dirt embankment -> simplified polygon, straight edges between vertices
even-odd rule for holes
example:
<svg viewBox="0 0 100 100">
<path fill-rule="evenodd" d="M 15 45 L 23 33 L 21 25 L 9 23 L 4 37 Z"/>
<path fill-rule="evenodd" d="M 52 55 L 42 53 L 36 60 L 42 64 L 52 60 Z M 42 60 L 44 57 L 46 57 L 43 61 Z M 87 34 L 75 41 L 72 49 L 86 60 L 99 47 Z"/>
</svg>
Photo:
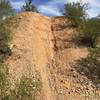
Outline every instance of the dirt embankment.
<svg viewBox="0 0 100 100">
<path fill-rule="evenodd" d="M 68 19 L 67 21 L 65 17 L 54 17 L 52 18 L 44 16 L 40 14 L 28 12 L 26 13 L 27 12 L 17 15 L 17 18 L 19 21 L 18 27 L 13 29 L 13 39 L 10 44 L 12 52 L 12 56 L 8 59 L 7 63 L 9 66 L 12 84 L 19 80 L 22 75 L 25 75 L 29 77 L 36 77 L 40 78 L 42 84 L 42 88 L 41 92 L 38 96 L 38 100 L 99 100 L 98 97 L 99 99 L 98 93 L 94 92 L 97 91 L 91 87 L 93 86 L 89 86 L 90 82 L 86 80 L 86 78 L 78 74 L 78 72 L 71 66 L 75 61 L 86 57 L 88 53 L 87 48 L 82 46 L 78 46 L 74 44 L 76 43 L 71 42 L 74 33 L 73 29 L 72 29 L 68 27 L 69 24 Z M 86 81 L 88 84 L 86 87 Z M 91 99 L 93 98 L 98 98 L 96 99 Z M 65 24 L 68 23 L 67 25 Z"/>
<path fill-rule="evenodd" d="M 87 66 L 81 66 L 82 62 L 81 62 L 83 58 L 86 58 L 88 54 L 88 50 L 87 47 L 84 46 L 78 42 L 76 36 L 75 37 L 76 31 L 70 27 L 70 22 L 65 18 L 67 17 L 53 17 L 52 20 L 52 24 L 53 34 L 55 38 L 56 41 L 55 46 L 56 44 L 56 49 L 55 60 L 56 64 L 55 69 L 51 69 L 51 72 L 55 72 L 54 73 L 56 77 L 55 78 L 56 82 L 57 92 L 59 96 L 59 100 L 99 100 L 100 98 L 100 88 L 96 88 L 93 81 L 90 81 L 92 80 L 88 78 L 88 76 L 90 73 L 88 68 L 85 67 Z M 84 75 L 84 71 L 86 71 L 86 75 L 85 73 Z M 80 72 L 83 73 L 83 74 L 80 74 Z M 84 69 L 84 70 L 80 70 L 80 69 Z M 82 68 L 83 67 L 85 68 Z"/>
<path fill-rule="evenodd" d="M 37 71 L 40 75 L 42 83 L 42 95 L 40 96 L 40 100 L 55 100 L 54 94 L 51 89 L 49 85 L 48 65 L 49 66 L 50 66 L 50 62 L 53 58 L 53 52 L 54 54 L 52 40 L 53 38 L 51 30 L 51 19 L 40 14 L 27 12 L 27 13 L 18 14 L 17 19 L 19 19 L 19 24 L 17 28 L 18 29 L 13 29 L 13 33 L 14 33 L 12 42 L 10 43 L 12 51 L 12 55 L 8 60 L 8 62 L 12 79 L 14 79 L 13 82 L 17 81 L 23 75 L 29 76 L 30 77 L 34 77 L 34 76 Z"/>
</svg>

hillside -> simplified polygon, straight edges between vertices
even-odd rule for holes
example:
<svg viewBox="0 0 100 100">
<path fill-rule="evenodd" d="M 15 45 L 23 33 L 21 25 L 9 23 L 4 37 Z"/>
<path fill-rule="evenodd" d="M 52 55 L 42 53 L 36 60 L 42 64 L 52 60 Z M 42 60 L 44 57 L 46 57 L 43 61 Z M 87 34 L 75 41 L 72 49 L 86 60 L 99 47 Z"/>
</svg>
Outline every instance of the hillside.
<svg viewBox="0 0 100 100">
<path fill-rule="evenodd" d="M 81 45 L 77 45 L 76 43 L 72 41 L 74 34 L 74 30 L 68 27 L 69 23 L 69 21 L 64 17 L 63 16 L 59 17 L 47 17 L 42 15 L 38 13 L 24 12 L 25 13 L 18 14 L 16 18 L 19 22 L 17 28 L 14 28 L 12 24 L 13 37 L 12 41 L 10 43 L 10 47 L 12 51 L 12 56 L 5 62 L 8 64 L 11 76 L 10 79 L 12 83 L 12 87 L 13 89 L 15 83 L 19 81 L 22 75 L 23 75 L 34 78 L 32 79 L 40 81 L 41 89 L 37 95 L 36 99 L 39 100 L 99 100 L 100 98 L 100 89 L 95 87 L 92 83 L 86 76 L 82 75 L 79 73 L 74 65 L 76 61 L 86 57 L 88 53 L 88 52 L 87 48 Z M 68 25 L 65 24 L 68 23 Z"/>
</svg>

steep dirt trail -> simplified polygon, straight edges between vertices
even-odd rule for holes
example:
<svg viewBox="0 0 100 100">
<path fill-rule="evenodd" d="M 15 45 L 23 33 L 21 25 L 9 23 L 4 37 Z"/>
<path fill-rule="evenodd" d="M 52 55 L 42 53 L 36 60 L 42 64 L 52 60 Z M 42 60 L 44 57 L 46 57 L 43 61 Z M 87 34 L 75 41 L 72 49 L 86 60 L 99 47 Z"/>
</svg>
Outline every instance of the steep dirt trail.
<svg viewBox="0 0 100 100">
<path fill-rule="evenodd" d="M 47 28 L 47 32 L 49 33 L 44 32 L 44 34 L 39 33 L 41 34 L 36 34 L 36 37 L 34 39 L 36 42 L 35 47 L 36 45 L 35 50 L 36 48 L 35 53 L 37 54 L 36 63 L 38 67 L 38 69 L 40 73 L 42 78 L 43 87 L 44 93 L 45 91 L 45 96 L 46 96 L 45 100 L 56 100 L 54 96 L 54 94 L 51 89 L 50 87 L 49 78 L 48 80 L 49 77 L 48 72 L 48 68 L 47 70 L 48 64 L 51 62 L 49 62 L 51 57 L 50 56 L 54 57 L 53 56 L 52 53 L 54 52 L 50 49 L 52 48 L 53 49 L 51 45 L 50 46 L 50 42 L 52 39 L 51 28 L 50 30 L 51 24 L 50 19 L 49 19 L 47 20 L 46 20 L 46 23 L 48 27 Z M 43 26 L 39 25 L 39 27 L 43 28 L 41 27 L 45 27 L 45 25 Z M 45 21 L 45 20 L 41 20 L 42 23 L 42 21 L 45 22 Z"/>
<path fill-rule="evenodd" d="M 42 87 L 43 96 L 45 97 L 41 97 L 40 100 L 56 100 L 55 95 L 50 86 L 49 77 L 48 66 L 50 66 L 50 62 L 53 58 L 53 47 L 52 40 L 53 38 L 51 30 L 51 19 L 47 17 L 43 16 L 39 14 L 33 13 L 23 13 L 19 15 L 18 14 L 20 22 L 18 28 L 16 29 L 14 29 L 14 34 L 13 39 L 11 43 L 12 53 L 13 54 L 11 58 L 10 58 L 8 62 L 9 64 L 10 72 L 14 80 L 15 81 L 21 77 L 22 75 L 26 75 L 29 76 L 32 74 L 34 74 L 34 70 L 37 70 L 40 74 L 41 79 L 42 83 Z"/>
<path fill-rule="evenodd" d="M 42 89 L 40 93 L 37 97 L 36 100 L 99 100 L 100 98 L 100 89 L 98 92 L 94 87 L 89 79 L 83 75 L 81 75 L 75 67 L 76 65 L 76 61 L 80 60 L 83 58 L 87 57 L 88 52 L 87 48 L 81 45 L 79 45 L 74 41 L 73 40 L 73 36 L 75 36 L 75 33 L 73 29 L 69 27 L 69 21 L 64 16 L 49 18 L 51 17 L 47 17 L 40 14 L 30 12 L 26 12 L 24 13 L 18 14 L 17 18 L 18 22 L 18 26 L 15 28 L 12 27 L 14 35 L 13 34 L 13 39 L 10 44 L 11 50 L 12 50 L 12 54 L 7 61 L 8 66 L 9 64 L 9 69 L 11 77 L 11 82 L 15 83 L 20 79 L 22 75 L 24 75 L 28 77 L 32 77 L 34 81 L 35 74 L 39 74 L 40 84 L 40 86 L 42 82 Z M 16 23 L 16 20 L 14 20 L 14 23 Z M 79 64 L 77 67 L 80 68 Z"/>
</svg>

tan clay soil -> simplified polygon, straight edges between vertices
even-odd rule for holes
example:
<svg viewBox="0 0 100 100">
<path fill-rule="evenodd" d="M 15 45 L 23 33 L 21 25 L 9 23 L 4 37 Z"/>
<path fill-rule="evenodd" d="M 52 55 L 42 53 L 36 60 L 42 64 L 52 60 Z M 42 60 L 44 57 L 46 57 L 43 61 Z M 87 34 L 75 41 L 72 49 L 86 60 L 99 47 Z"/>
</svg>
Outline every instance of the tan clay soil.
<svg viewBox="0 0 100 100">
<path fill-rule="evenodd" d="M 100 100 L 100 93 L 99 95 L 100 90 L 95 88 L 92 84 L 87 77 L 81 75 L 76 71 L 74 67 L 70 66 L 74 64 L 76 60 L 78 60 L 87 56 L 88 52 L 87 48 L 83 46 L 78 46 L 74 44 L 76 43 L 69 42 L 73 36 L 74 32 L 72 28 L 71 30 L 66 24 L 67 23 L 69 24 L 65 17 L 54 17 L 52 18 L 44 16 L 38 13 L 26 12 L 23 13 L 19 14 L 18 13 L 17 18 L 19 21 L 18 27 L 13 29 L 13 38 L 10 44 L 10 46 L 12 50 L 12 56 L 7 60 L 7 64 L 9 65 L 10 72 L 12 84 L 16 83 L 16 81 L 18 81 L 22 75 L 25 75 L 34 79 L 35 76 L 38 72 L 42 85 L 42 89 L 40 94 L 38 95 L 37 100 Z M 87 83 L 88 85 L 85 84 Z"/>
</svg>

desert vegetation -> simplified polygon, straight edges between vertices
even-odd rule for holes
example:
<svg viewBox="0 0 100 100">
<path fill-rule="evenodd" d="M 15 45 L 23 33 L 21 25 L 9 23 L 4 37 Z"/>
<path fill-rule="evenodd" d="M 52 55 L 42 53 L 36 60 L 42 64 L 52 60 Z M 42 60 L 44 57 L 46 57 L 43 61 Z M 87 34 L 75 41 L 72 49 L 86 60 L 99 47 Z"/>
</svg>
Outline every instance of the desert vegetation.
<svg viewBox="0 0 100 100">
<path fill-rule="evenodd" d="M 12 39 L 12 34 L 10 29 L 9 26 L 10 25 L 18 23 L 18 22 L 15 23 L 11 22 L 11 18 L 12 19 L 16 21 L 17 18 L 15 16 L 11 16 L 15 14 L 9 1 L 7 0 L 1 0 L 0 3 L 0 100 L 35 100 L 35 97 L 36 93 L 39 89 L 38 82 L 37 82 L 31 78 L 25 77 L 27 76 L 22 76 L 19 83 L 16 83 L 15 87 L 12 90 L 11 87 L 11 83 L 9 79 L 9 69 L 8 67 L 5 63 L 5 62 L 10 55 L 11 57 L 12 52 L 10 48 L 9 43 Z M 27 3 L 25 8 L 27 11 L 27 7 L 28 7 L 31 5 L 27 6 Z M 33 10 L 34 9 L 32 5 L 32 9 L 28 9 L 30 10 Z"/>
<path fill-rule="evenodd" d="M 25 11 L 38 12 L 37 8 L 35 6 L 32 2 L 32 0 L 26 0 L 25 3 L 25 5 L 23 5 L 22 10 Z"/>
<path fill-rule="evenodd" d="M 27 76 L 22 76 L 19 83 L 16 84 L 15 88 L 11 89 L 11 84 L 9 80 L 9 70 L 7 66 L 5 64 L 1 63 L 0 64 L 0 100 L 35 100 L 36 95 L 37 91 L 41 90 L 40 89 L 38 85 L 39 85 L 38 82 L 35 81 L 31 78 L 25 77 Z"/>
<path fill-rule="evenodd" d="M 86 12 L 88 7 L 88 4 L 84 4 L 81 2 L 77 2 L 75 3 L 71 3 L 65 4 L 65 14 L 71 22 L 71 27 L 73 27 L 77 30 L 76 33 L 78 37 L 76 37 L 76 39 L 88 48 L 89 52 L 88 56 L 87 57 L 87 58 L 79 60 L 75 66 L 76 70 L 81 74 L 86 76 L 92 81 L 95 86 L 98 86 L 100 78 L 100 73 L 99 75 L 100 71 L 100 18 L 99 20 L 98 16 L 94 18 L 88 18 L 88 16 Z"/>
<path fill-rule="evenodd" d="M 20 17 L 17 18 L 17 16 L 12 7 L 9 1 L 10 0 L 1 0 L 0 3 L 0 100 L 36 100 L 36 96 L 38 91 L 40 92 L 41 90 L 41 86 L 39 82 L 39 81 L 33 79 L 33 78 L 22 75 L 18 84 L 17 82 L 12 90 L 11 85 L 11 83 L 9 77 L 10 76 L 9 72 L 9 68 L 5 63 L 7 59 L 11 56 L 12 56 L 12 51 L 9 44 L 12 39 L 12 33 L 9 27 L 10 26 L 14 24 L 16 29 L 19 25 L 21 18 L 23 23 L 20 25 L 24 25 L 25 24 L 27 27 L 27 21 L 30 22 L 32 21 L 24 16 L 31 16 L 31 13 L 34 12 L 39 12 L 35 6 L 32 2 L 32 0 L 25 0 L 25 4 L 22 6 L 21 11 L 22 12 L 26 11 L 28 14 L 23 13 Z M 93 84 L 97 87 L 100 87 L 99 85 L 100 81 L 100 19 L 98 16 L 94 18 L 89 18 L 87 12 L 88 8 L 89 8 L 87 3 L 77 2 L 72 2 L 74 3 L 69 3 L 65 4 L 64 12 L 64 16 L 70 21 L 70 25 L 68 26 L 64 24 L 66 23 L 60 23 L 60 25 L 58 29 L 55 31 L 59 31 L 67 29 L 65 28 L 67 27 L 71 29 L 75 30 L 75 38 L 83 47 L 88 48 L 89 53 L 88 53 L 87 57 L 76 61 L 74 67 L 79 74 L 82 75 L 86 76 L 89 80 L 91 80 Z M 35 56 L 41 56 L 41 58 L 36 63 L 38 62 L 41 63 L 41 66 L 39 68 L 40 72 L 42 73 L 41 76 L 44 75 L 43 78 L 44 79 L 43 83 L 46 79 L 46 86 L 48 86 L 43 89 L 45 90 L 49 90 L 50 93 L 48 97 L 48 93 L 46 93 L 47 98 L 49 98 L 51 97 L 52 93 L 51 86 L 50 88 L 48 83 L 49 83 L 48 79 L 49 75 L 46 75 L 49 73 L 45 72 L 48 70 L 43 66 L 43 71 L 42 69 L 42 64 L 46 64 L 46 62 L 44 63 L 40 60 L 42 59 L 46 60 L 47 59 L 45 54 L 45 49 L 43 49 L 45 57 L 46 59 L 44 59 L 44 58 L 41 53 L 42 52 L 37 51 L 36 53 L 40 53 L 42 55 L 36 54 Z M 34 38 L 32 37 L 33 33 L 33 27 L 29 27 L 29 29 L 32 29 L 32 33 L 31 35 L 31 30 L 28 39 L 23 35 L 27 35 L 26 33 L 18 36 L 19 37 L 23 38 L 21 43 L 24 41 L 26 44 L 24 44 L 23 45 L 20 49 L 16 45 L 15 48 L 15 52 L 17 47 L 18 50 L 19 55 L 17 54 L 14 55 L 20 60 L 22 51 L 22 47 L 23 49 L 25 45 L 27 45 L 27 43 L 26 41 L 27 39 L 30 43 L 30 40 Z M 30 53 L 26 53 L 29 51 L 28 50 L 32 51 L 34 46 L 29 44 L 31 47 L 29 48 L 26 47 L 23 51 L 27 56 L 32 57 L 34 56 L 28 55 L 34 53 L 33 51 Z M 26 66 L 27 67 L 31 66 L 31 61 L 27 59 L 26 60 L 27 57 L 25 59 L 26 62 L 24 62 Z M 57 38 L 56 40 L 55 38 L 55 46 L 57 42 L 59 46 L 60 45 L 59 42 L 56 41 L 58 39 L 59 41 L 59 38 Z M 39 38 L 39 40 L 35 40 L 35 42 L 39 41 L 40 43 L 41 41 L 41 38 L 37 36 Z M 59 49 L 58 52 L 55 48 L 56 54 L 61 51 Z M 37 44 L 35 45 L 39 45 L 35 47 L 41 46 L 41 48 L 42 48 L 41 44 Z M 24 29 L 23 28 L 23 26 L 22 26 L 21 27 L 20 31 Z M 40 30 L 37 25 L 37 29 L 39 29 L 35 31 L 38 32 L 38 30 Z M 28 29 L 26 29 L 25 28 L 24 32 L 27 31 L 28 33 Z M 34 24 L 32 23 L 29 25 L 31 26 Z M 32 67 L 37 65 L 33 64 Z M 54 30 L 57 28 L 56 25 Z M 46 42 L 43 42 L 43 46 L 45 43 Z M 27 19 L 24 19 L 22 18 L 24 17 Z M 62 38 L 60 41 L 61 41 L 64 39 Z M 17 42 L 20 43 L 18 39 Z M 48 24 L 50 24 L 48 20 Z M 45 27 L 44 25 L 43 23 L 43 27 Z M 15 57 L 14 60 L 15 61 L 16 61 Z M 36 49 L 38 48 L 34 49 L 35 50 L 38 50 Z M 61 82 L 63 83 L 62 79 Z M 42 17 L 39 18 L 42 19 Z M 23 20 L 25 22 L 24 24 Z M 66 41 L 66 40 L 67 39 L 63 40 Z M 65 47 L 68 48 L 68 46 Z M 28 62 L 28 64 L 25 63 Z M 28 13 L 31 12 L 30 14 Z M 37 17 L 39 16 L 38 14 Z M 41 26 L 42 28 L 42 23 Z M 45 33 L 44 36 L 45 38 Z M 33 42 L 34 42 L 34 40 L 32 41 Z M 69 51 L 70 53 L 70 48 Z M 60 74 L 60 69 L 59 72 Z M 11 21 L 12 19 L 12 23 Z M 33 58 L 32 59 L 33 62 Z M 44 92 L 45 95 L 45 91 Z"/>
<path fill-rule="evenodd" d="M 80 42 L 84 42 L 83 43 L 90 46 L 91 47 L 96 47 L 96 44 L 100 35 L 100 18 L 99 20 L 98 16 L 94 18 L 88 18 L 88 14 L 86 13 L 89 7 L 87 6 L 90 4 L 79 2 L 72 2 L 74 3 L 69 3 L 65 4 L 65 11 L 64 15 L 70 20 L 72 28 L 74 25 L 74 27 L 77 31 L 78 35 L 79 33 L 80 40 L 83 40 Z"/>
<path fill-rule="evenodd" d="M 87 17 L 86 11 L 88 8 L 88 4 L 80 2 L 75 2 L 77 3 L 74 2 L 72 3 L 68 3 L 64 5 L 64 10 L 65 8 L 64 15 L 71 21 L 71 25 L 74 29 L 74 26 L 76 28 L 80 28 L 80 30 L 83 25 L 83 21 L 84 22 L 86 15 Z"/>
<path fill-rule="evenodd" d="M 0 19 L 5 19 L 7 17 L 11 16 L 14 12 L 10 3 L 8 0 L 0 0 Z"/>
</svg>

